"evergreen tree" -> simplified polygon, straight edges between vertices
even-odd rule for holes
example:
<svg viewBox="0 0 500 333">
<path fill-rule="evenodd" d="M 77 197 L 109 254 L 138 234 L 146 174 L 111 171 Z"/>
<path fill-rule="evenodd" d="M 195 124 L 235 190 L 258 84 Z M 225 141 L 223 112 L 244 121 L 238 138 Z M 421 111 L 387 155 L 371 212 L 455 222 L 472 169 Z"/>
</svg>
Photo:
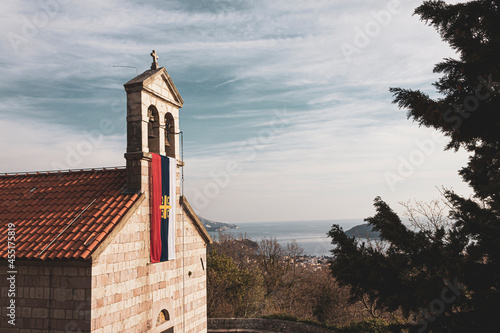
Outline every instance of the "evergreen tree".
<svg viewBox="0 0 500 333">
<path fill-rule="evenodd" d="M 474 191 L 474 198 L 463 198 L 451 191 L 445 191 L 444 195 L 451 207 L 451 227 L 439 227 L 432 230 L 410 230 L 382 199 L 375 198 L 376 215 L 366 219 L 389 245 L 385 251 L 376 250 L 347 237 L 339 226 L 334 225 L 329 233 L 335 248 L 332 252 L 335 258 L 331 268 L 333 274 L 341 284 L 351 285 L 353 298 L 368 297 L 387 310 L 401 309 L 405 315 L 420 322 L 413 327 L 413 331 L 452 332 L 491 332 L 500 329 L 500 318 L 497 314 L 500 306 L 500 88 L 500 1 L 478 0 L 451 5 L 441 1 L 426 1 L 414 11 L 422 20 L 436 28 L 441 37 L 457 52 L 457 59 L 448 58 L 435 65 L 434 71 L 443 75 L 434 85 L 441 97 L 433 98 L 420 91 L 400 88 L 390 88 L 398 107 L 408 110 L 408 117 L 421 125 L 434 128 L 449 137 L 448 149 L 464 149 L 470 152 L 469 163 L 458 172 Z"/>
</svg>

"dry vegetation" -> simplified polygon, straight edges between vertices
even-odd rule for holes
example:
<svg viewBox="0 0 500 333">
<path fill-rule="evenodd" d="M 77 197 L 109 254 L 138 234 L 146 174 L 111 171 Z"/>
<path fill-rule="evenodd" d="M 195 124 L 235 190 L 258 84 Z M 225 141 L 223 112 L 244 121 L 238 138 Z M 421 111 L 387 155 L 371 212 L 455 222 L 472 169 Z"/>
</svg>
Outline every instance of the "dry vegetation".
<svg viewBox="0 0 500 333">
<path fill-rule="evenodd" d="M 294 317 L 300 320 L 310 320 L 336 326 L 344 326 L 352 322 L 373 318 L 387 319 L 392 322 L 396 315 L 379 311 L 374 303 L 370 303 L 367 298 L 356 300 L 351 299 L 348 287 L 340 287 L 331 275 L 328 265 L 317 267 L 301 267 L 297 265 L 296 258 L 301 257 L 303 250 L 296 241 L 282 247 L 275 239 L 264 239 L 257 243 L 250 240 L 244 234 L 235 237 L 230 234 L 220 233 L 218 241 L 210 246 L 208 258 L 208 313 L 211 318 L 236 317 L 259 317 L 279 314 Z"/>
</svg>

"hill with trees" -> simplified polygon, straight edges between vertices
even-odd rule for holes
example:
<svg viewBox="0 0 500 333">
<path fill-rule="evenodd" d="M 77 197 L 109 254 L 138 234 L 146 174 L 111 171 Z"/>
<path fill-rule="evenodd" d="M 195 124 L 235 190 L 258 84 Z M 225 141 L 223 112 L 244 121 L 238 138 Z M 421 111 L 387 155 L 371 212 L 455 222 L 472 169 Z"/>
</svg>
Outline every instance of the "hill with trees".
<svg viewBox="0 0 500 333">
<path fill-rule="evenodd" d="M 375 239 L 379 239 L 381 234 L 377 231 L 373 230 L 373 227 L 367 223 L 365 224 L 357 225 L 346 231 L 345 232 L 346 235 L 350 237 L 362 238 Z"/>
<path fill-rule="evenodd" d="M 198 216 L 199 220 L 201 221 L 205 228 L 208 232 L 217 232 L 224 231 L 232 229 L 236 229 L 240 228 L 235 224 L 225 223 L 206 219 L 200 216 Z"/>
</svg>

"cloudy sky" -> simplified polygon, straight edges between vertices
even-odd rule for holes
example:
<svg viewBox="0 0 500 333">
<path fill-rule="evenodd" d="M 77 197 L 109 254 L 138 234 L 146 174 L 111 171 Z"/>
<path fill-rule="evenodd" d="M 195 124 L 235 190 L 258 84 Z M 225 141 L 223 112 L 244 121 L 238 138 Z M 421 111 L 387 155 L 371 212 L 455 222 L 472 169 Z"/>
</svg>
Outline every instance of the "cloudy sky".
<svg viewBox="0 0 500 333">
<path fill-rule="evenodd" d="M 411 13 L 420 1 L 301 0 L 205 1 L 102 1 L 40 0 L 40 1 L 1 1 L 0 79 L 0 172 L 87 168 L 124 165 L 126 104 L 123 84 L 150 67 L 152 48 L 158 52 L 160 65 L 167 69 L 185 102 L 181 112 L 181 128 L 184 133 L 185 193 L 194 208 L 204 217 L 226 222 L 312 220 L 363 218 L 373 215 L 373 199 L 379 195 L 399 212 L 398 202 L 415 198 L 427 201 L 440 195 L 437 188 L 446 187 L 466 195 L 470 192 L 456 173 L 468 157 L 462 152 L 443 151 L 445 140 L 431 129 L 421 128 L 406 118 L 406 112 L 391 103 L 390 87 L 419 88 L 435 96 L 432 84 L 438 77 L 431 72 L 435 63 L 454 54 L 431 27 L 427 26 Z"/>
</svg>

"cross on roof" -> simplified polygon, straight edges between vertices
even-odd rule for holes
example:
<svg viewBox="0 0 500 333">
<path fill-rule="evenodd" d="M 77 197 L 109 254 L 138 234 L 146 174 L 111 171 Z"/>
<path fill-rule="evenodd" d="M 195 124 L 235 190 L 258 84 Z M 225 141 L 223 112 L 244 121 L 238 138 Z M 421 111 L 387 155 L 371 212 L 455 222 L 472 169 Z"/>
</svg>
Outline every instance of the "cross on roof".
<svg viewBox="0 0 500 333">
<path fill-rule="evenodd" d="M 154 49 L 150 55 L 153 57 L 153 63 L 152 61 L 151 68 L 152 70 L 160 68 L 159 67 L 159 66 L 157 62 L 157 61 L 159 58 L 157 55 L 155 50 Z"/>
</svg>

